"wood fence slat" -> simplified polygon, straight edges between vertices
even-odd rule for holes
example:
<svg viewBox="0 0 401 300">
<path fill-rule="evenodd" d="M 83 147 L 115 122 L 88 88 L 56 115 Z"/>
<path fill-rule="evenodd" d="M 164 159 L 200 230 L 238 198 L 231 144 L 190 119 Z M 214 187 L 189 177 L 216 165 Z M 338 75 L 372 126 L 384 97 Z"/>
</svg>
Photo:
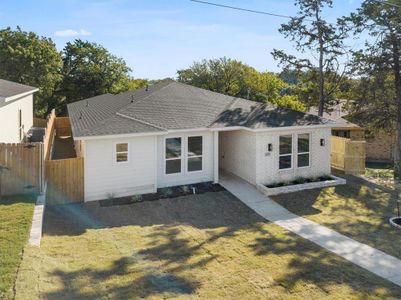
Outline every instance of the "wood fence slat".
<svg viewBox="0 0 401 300">
<path fill-rule="evenodd" d="M 84 162 L 83 158 L 71 158 L 73 159 L 50 160 L 45 161 L 47 188 L 47 204 L 59 204 L 79 202 L 84 202 L 84 173 L 83 175 L 84 168 L 83 166 Z"/>
<path fill-rule="evenodd" d="M 0 146 L 0 165 L 6 168 L 0 173 L 1 195 L 13 195 L 22 194 L 39 193 L 41 189 L 40 185 L 41 183 L 40 160 L 42 159 L 39 154 L 42 146 L 40 143 L 2 144 Z"/>
<path fill-rule="evenodd" d="M 347 174 L 365 174 L 365 141 L 358 141 L 340 137 L 332 136 L 331 139 L 331 161 L 332 167 L 343 171 Z"/>
</svg>

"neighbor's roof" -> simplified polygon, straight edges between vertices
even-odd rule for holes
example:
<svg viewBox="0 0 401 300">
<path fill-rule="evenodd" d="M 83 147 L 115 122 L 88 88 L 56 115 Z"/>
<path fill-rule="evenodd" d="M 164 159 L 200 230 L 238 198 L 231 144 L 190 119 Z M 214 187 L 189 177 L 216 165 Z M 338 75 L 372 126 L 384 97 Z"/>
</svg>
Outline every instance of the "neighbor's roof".
<svg viewBox="0 0 401 300">
<path fill-rule="evenodd" d="M 263 128 L 270 128 L 288 126 L 300 126 L 330 124 L 332 121 L 292 110 L 277 108 L 273 106 L 247 100 L 224 95 L 170 80 L 165 80 L 146 89 L 141 89 L 116 95 L 107 94 L 76 102 L 68 105 L 68 110 L 71 121 L 73 133 L 75 137 L 154 132 L 164 132 L 171 130 L 204 128 L 209 127 L 213 128 L 242 126 L 254 129 Z"/>
<path fill-rule="evenodd" d="M 17 83 L 10 81 L 0 79 L 0 97 L 4 98 L 8 98 L 11 97 L 29 92 L 34 92 L 38 90 L 37 88 L 30 86 Z"/>
<path fill-rule="evenodd" d="M 336 127 L 343 128 L 360 128 L 358 125 L 348 121 L 345 118 L 349 113 L 348 109 L 346 108 L 347 104 L 347 100 L 340 100 L 339 102 L 334 105 L 330 108 L 330 112 L 324 112 L 323 114 L 323 118 L 333 120 L 337 124 Z M 314 107 L 311 107 L 308 112 L 309 114 L 318 115 L 318 108 Z"/>
</svg>

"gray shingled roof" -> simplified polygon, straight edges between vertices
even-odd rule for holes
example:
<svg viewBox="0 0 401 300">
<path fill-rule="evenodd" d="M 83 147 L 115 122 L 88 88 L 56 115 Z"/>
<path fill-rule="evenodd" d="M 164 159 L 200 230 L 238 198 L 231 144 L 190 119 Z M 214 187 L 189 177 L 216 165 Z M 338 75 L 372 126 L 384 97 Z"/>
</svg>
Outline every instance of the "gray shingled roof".
<svg viewBox="0 0 401 300">
<path fill-rule="evenodd" d="M 349 113 L 347 109 L 346 108 L 347 101 L 345 100 L 340 100 L 339 102 L 331 107 L 330 108 L 331 112 L 324 112 L 323 114 L 323 118 L 328 119 L 335 121 L 337 127 L 346 128 L 360 128 L 358 125 L 348 121 L 345 118 Z M 307 113 L 310 114 L 314 115 L 318 115 L 318 108 L 316 107 L 311 107 L 308 111 Z"/>
<path fill-rule="evenodd" d="M 17 83 L 6 80 L 0 79 L 0 97 L 6 98 L 21 94 L 28 92 L 37 90 L 37 88 L 30 86 Z"/>
<path fill-rule="evenodd" d="M 255 129 L 260 128 L 270 128 L 288 126 L 301 126 L 327 124 L 331 121 L 311 115 L 287 109 L 282 109 L 248 100 L 228 96 L 169 80 L 165 80 L 146 89 L 141 89 L 116 95 L 107 94 L 74 103 L 68 105 L 68 110 L 71 121 L 74 137 L 133 133 L 164 132 L 170 130 L 204 128 L 209 127 L 214 128 L 236 126 L 242 126 Z"/>
</svg>

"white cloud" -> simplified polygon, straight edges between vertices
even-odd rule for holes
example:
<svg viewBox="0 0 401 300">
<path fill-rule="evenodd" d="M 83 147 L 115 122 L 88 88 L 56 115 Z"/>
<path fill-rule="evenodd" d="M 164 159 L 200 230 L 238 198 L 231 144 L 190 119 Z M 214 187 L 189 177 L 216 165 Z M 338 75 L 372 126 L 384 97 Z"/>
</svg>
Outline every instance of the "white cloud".
<svg viewBox="0 0 401 300">
<path fill-rule="evenodd" d="M 88 30 L 81 29 L 77 31 L 78 30 L 68 29 L 66 30 L 60 31 L 56 31 L 54 34 L 54 36 L 59 37 L 72 37 L 87 36 L 91 35 L 91 32 L 87 31 Z"/>
</svg>

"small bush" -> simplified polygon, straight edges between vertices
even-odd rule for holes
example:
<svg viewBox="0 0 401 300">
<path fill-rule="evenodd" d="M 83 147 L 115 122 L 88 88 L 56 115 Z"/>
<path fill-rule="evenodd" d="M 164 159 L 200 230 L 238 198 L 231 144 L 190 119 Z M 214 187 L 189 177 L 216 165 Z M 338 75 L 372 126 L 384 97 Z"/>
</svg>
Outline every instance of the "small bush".
<svg viewBox="0 0 401 300">
<path fill-rule="evenodd" d="M 160 194 L 161 194 L 163 198 L 167 198 L 171 196 L 173 193 L 173 192 L 172 188 L 167 187 L 165 188 L 160 189 Z"/>
<path fill-rule="evenodd" d="M 186 185 L 183 185 L 181 188 L 182 192 L 186 194 L 191 192 L 191 190 L 190 186 Z"/>
<path fill-rule="evenodd" d="M 141 202 L 142 200 L 142 195 L 133 195 L 131 198 L 133 202 Z"/>
<path fill-rule="evenodd" d="M 302 177 L 299 177 L 294 180 L 294 184 L 302 184 L 306 182 L 306 178 Z"/>
</svg>

